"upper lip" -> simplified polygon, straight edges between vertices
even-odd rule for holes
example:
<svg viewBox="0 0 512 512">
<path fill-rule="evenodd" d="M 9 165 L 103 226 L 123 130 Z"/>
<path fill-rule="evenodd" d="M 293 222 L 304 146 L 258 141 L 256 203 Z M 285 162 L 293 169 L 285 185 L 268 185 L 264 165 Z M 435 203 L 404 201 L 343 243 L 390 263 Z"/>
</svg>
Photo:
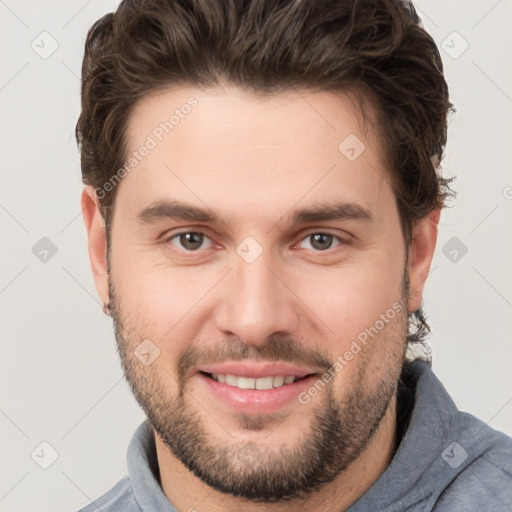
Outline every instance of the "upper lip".
<svg viewBox="0 0 512 512">
<path fill-rule="evenodd" d="M 205 373 L 228 374 L 251 378 L 259 378 L 273 376 L 294 376 L 298 378 L 306 376 L 315 372 L 308 368 L 303 368 L 285 363 L 276 362 L 274 363 L 261 363 L 236 361 L 219 364 L 201 366 L 196 369 Z"/>
</svg>

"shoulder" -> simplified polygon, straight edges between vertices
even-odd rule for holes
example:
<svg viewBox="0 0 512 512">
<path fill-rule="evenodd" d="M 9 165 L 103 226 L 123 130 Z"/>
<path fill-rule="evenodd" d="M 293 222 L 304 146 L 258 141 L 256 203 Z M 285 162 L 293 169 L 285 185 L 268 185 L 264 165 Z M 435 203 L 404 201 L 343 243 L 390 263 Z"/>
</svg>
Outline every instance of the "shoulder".
<svg viewBox="0 0 512 512">
<path fill-rule="evenodd" d="M 508 511 L 512 510 L 512 438 L 501 432 L 495 430 L 468 414 L 461 413 L 467 422 L 480 428 L 474 433 L 473 442 L 468 442 L 462 455 L 471 461 L 463 470 L 456 474 L 450 484 L 439 497 L 434 510 L 438 511 L 451 510 L 490 510 L 491 504 L 493 512 Z"/>
<path fill-rule="evenodd" d="M 140 512 L 140 508 L 134 496 L 131 483 L 128 476 L 124 476 L 113 488 L 100 497 L 94 500 L 88 505 L 77 512 L 96 512 L 100 510 L 103 512 Z"/>
</svg>

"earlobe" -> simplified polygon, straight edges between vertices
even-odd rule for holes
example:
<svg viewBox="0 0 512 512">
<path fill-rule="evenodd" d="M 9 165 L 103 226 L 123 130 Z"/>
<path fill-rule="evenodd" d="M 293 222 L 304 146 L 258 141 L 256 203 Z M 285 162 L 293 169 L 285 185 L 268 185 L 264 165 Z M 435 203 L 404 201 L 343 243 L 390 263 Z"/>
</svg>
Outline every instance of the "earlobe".
<svg viewBox="0 0 512 512">
<path fill-rule="evenodd" d="M 90 261 L 96 288 L 100 296 L 101 301 L 106 305 L 109 301 L 108 270 L 107 265 L 107 249 L 105 223 L 100 209 L 100 205 L 94 190 L 92 186 L 87 185 L 84 188 L 81 199 L 82 212 L 88 238 L 88 249 Z"/>
<path fill-rule="evenodd" d="M 435 209 L 421 219 L 417 220 L 413 230 L 411 245 L 409 251 L 408 267 L 409 285 L 409 301 L 408 308 L 409 312 L 414 312 L 420 308 L 425 284 L 429 272 L 437 241 L 438 225 L 440 217 L 440 209 Z"/>
</svg>

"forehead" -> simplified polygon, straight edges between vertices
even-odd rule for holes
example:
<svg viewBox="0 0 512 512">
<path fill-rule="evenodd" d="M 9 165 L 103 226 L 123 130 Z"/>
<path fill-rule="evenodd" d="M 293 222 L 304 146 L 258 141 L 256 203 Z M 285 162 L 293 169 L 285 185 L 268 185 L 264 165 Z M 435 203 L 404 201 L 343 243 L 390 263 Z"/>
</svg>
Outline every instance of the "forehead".
<svg viewBox="0 0 512 512">
<path fill-rule="evenodd" d="M 356 96 L 343 93 L 292 90 L 266 96 L 233 87 L 223 87 L 203 89 L 184 87 L 160 91 L 145 97 L 135 106 L 127 126 L 126 137 L 128 156 L 137 155 L 119 186 L 118 201 L 124 195 L 129 198 L 131 212 L 159 199 L 178 197 L 193 203 L 224 209 L 226 214 L 241 214 L 247 206 L 275 212 L 277 203 L 288 209 L 296 202 L 308 200 L 312 203 L 346 201 L 357 202 L 370 211 L 377 203 L 390 205 L 389 197 L 392 193 L 377 134 L 364 122 Z M 374 116 L 370 105 L 366 104 L 366 112 Z"/>
<path fill-rule="evenodd" d="M 159 143 L 165 142 L 172 146 L 175 152 L 185 152 L 193 142 L 195 152 L 211 152 L 213 148 L 219 150 L 218 141 L 222 136 L 223 150 L 228 144 L 233 147 L 246 146 L 250 144 L 291 144 L 297 149 L 301 146 L 306 150 L 337 149 L 341 138 L 353 133 L 366 142 L 370 136 L 369 144 L 378 145 L 376 134 L 371 132 L 363 119 L 361 108 L 364 101 L 366 115 L 371 119 L 375 116 L 370 100 L 353 92 L 339 93 L 326 91 L 288 90 L 277 93 L 258 93 L 232 86 L 199 89 L 194 87 L 176 88 L 153 92 L 142 98 L 135 106 L 127 123 L 126 136 L 128 149 L 135 149 L 144 141 L 143 137 L 149 135 Z M 218 136 L 212 140 L 213 131 Z"/>
</svg>

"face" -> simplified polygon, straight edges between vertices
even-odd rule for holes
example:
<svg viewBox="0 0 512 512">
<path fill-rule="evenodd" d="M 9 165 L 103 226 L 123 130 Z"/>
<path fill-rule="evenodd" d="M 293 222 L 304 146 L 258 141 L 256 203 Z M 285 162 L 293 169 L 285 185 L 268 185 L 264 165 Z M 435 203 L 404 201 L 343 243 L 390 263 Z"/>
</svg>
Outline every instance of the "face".
<svg viewBox="0 0 512 512">
<path fill-rule="evenodd" d="M 118 185 L 110 242 L 108 288 L 117 341 L 126 377 L 160 440 L 189 470 L 218 491 L 264 503 L 302 496 L 332 480 L 366 449 L 392 403 L 406 348 L 407 313 L 414 308 L 407 290 L 421 278 L 408 267 L 396 202 L 376 133 L 364 131 L 356 105 L 347 94 L 284 92 L 264 98 L 234 88 L 200 89 L 184 88 L 157 93 L 141 101 L 130 119 L 127 134 L 129 154 L 153 139 L 156 143 Z M 183 108 L 179 120 L 168 133 L 154 130 L 191 97 L 198 103 L 192 108 Z M 105 275 L 95 274 L 99 289 L 105 285 Z"/>
</svg>

